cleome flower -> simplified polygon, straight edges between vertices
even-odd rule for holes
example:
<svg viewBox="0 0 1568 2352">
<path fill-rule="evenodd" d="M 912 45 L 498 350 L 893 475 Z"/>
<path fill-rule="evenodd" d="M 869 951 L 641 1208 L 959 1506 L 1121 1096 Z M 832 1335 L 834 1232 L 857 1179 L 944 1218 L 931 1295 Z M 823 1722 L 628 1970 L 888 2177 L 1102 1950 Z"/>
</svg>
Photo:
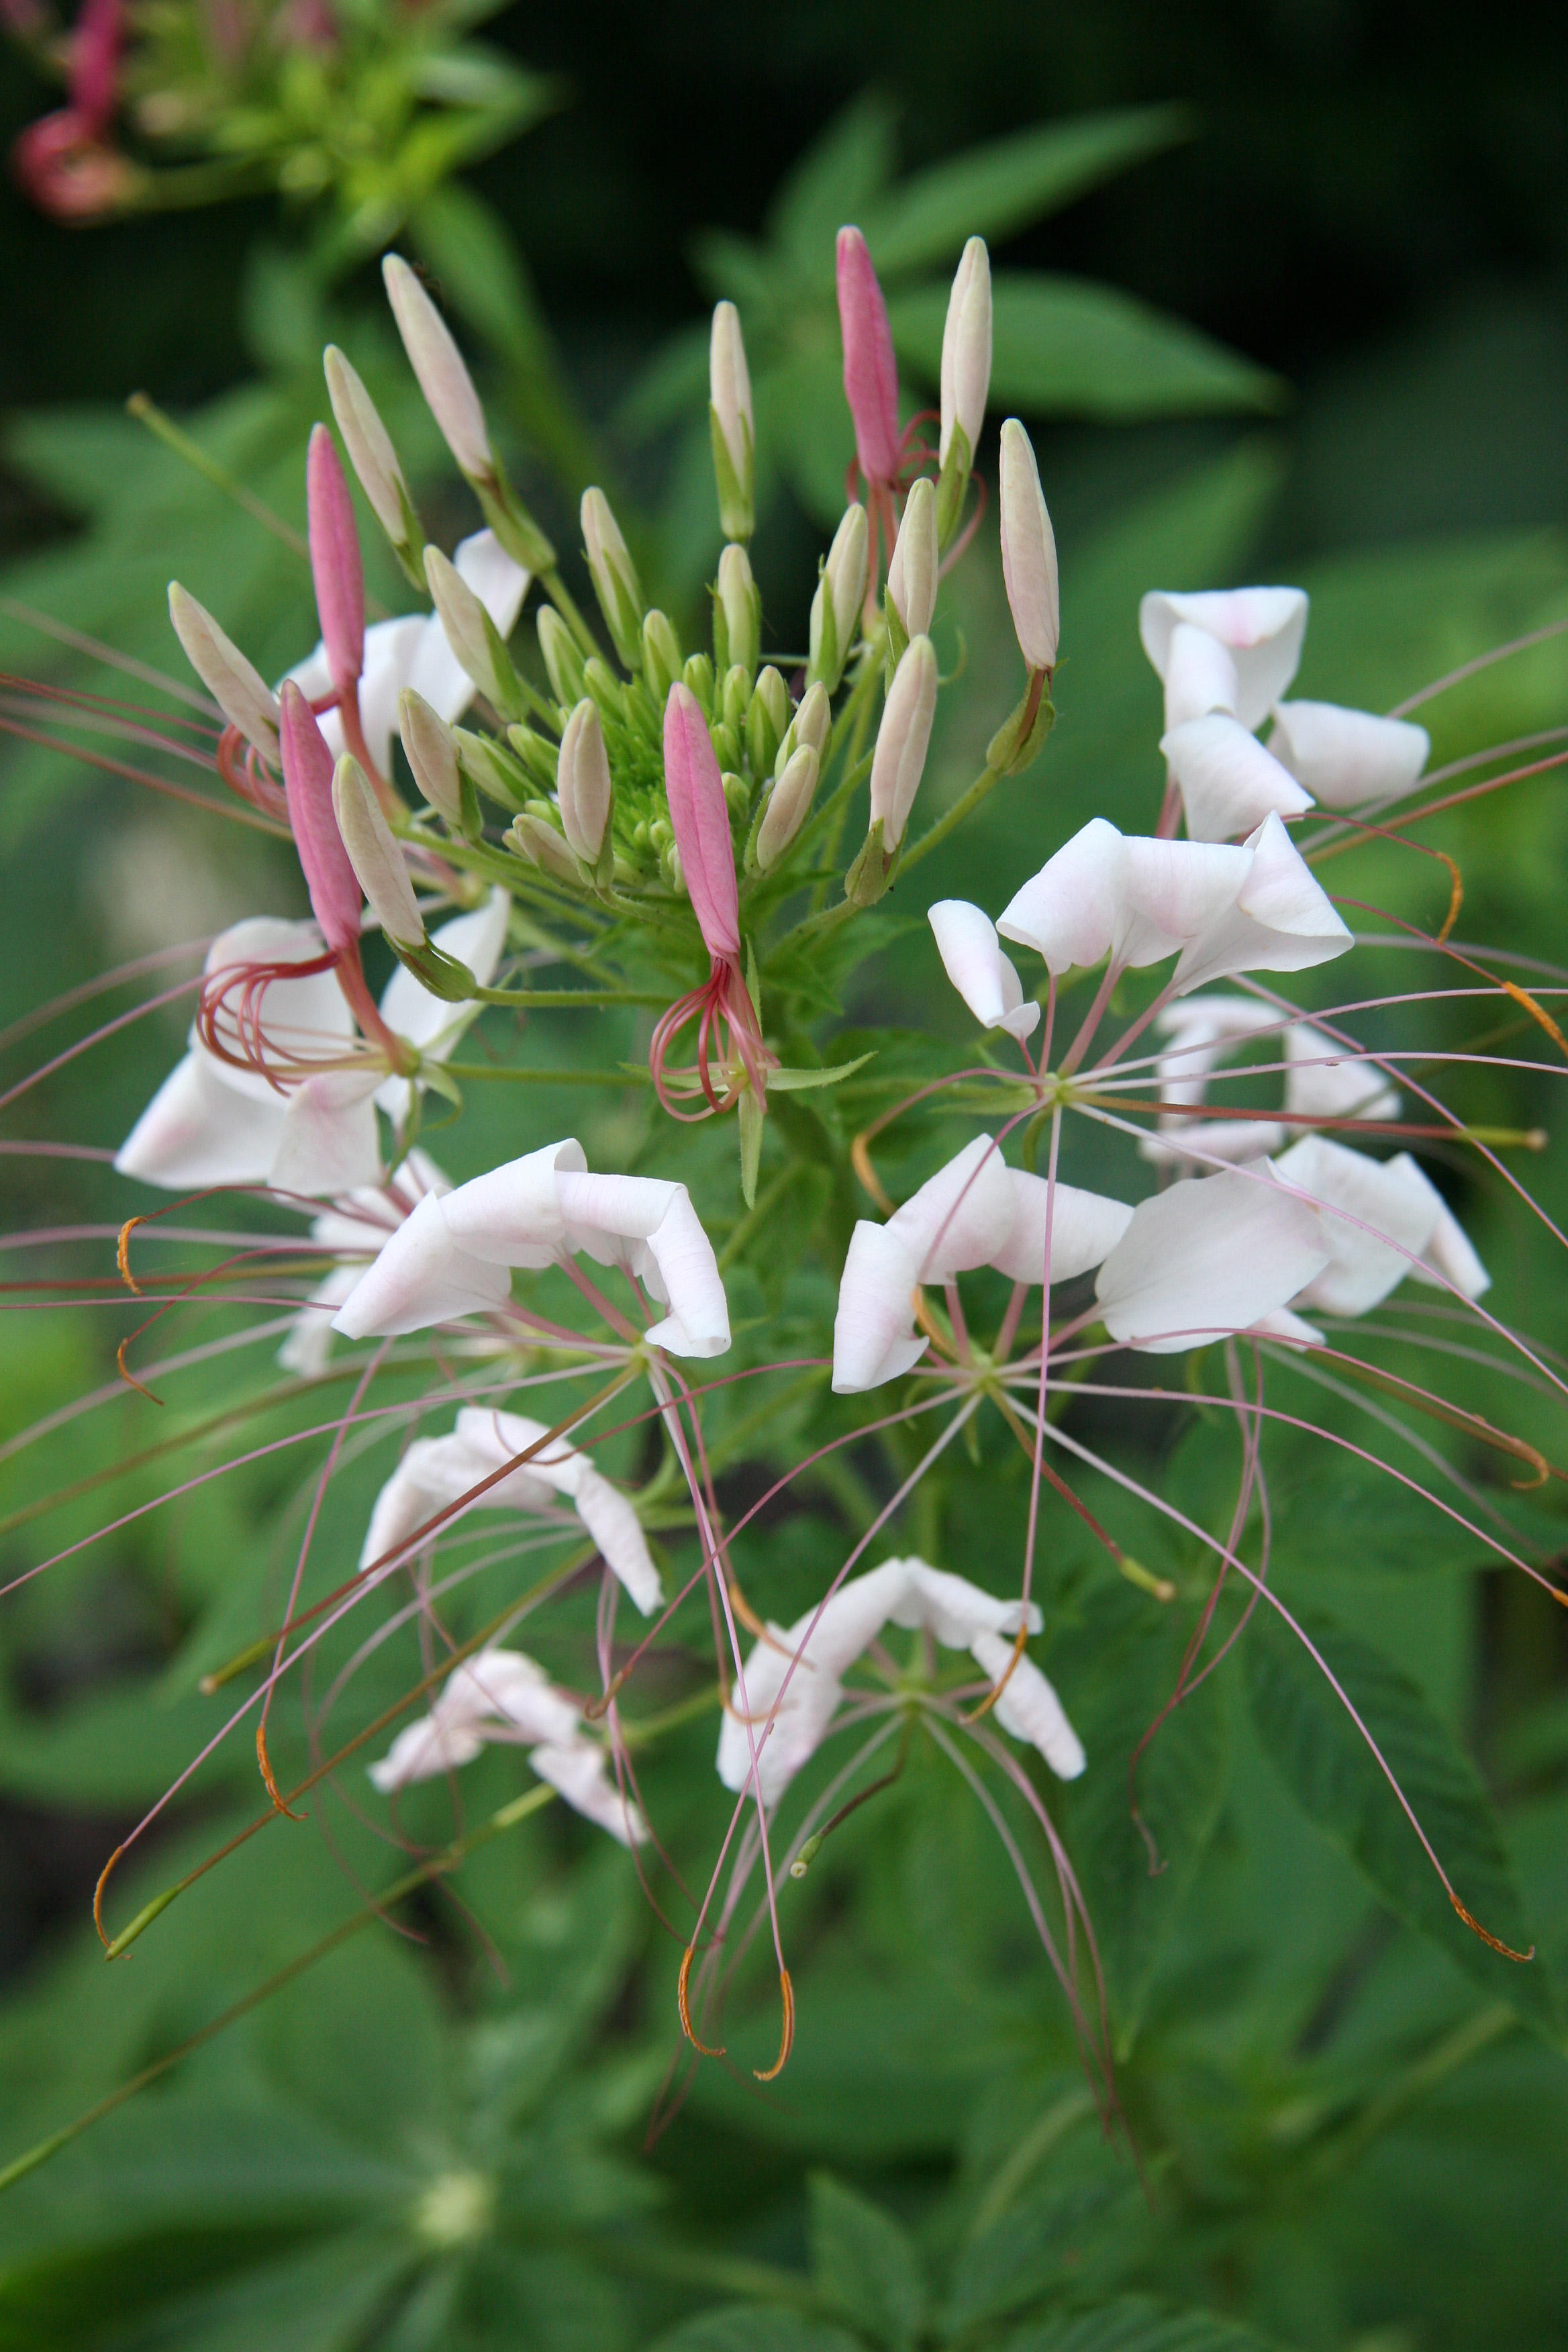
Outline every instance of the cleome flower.
<svg viewBox="0 0 1568 2352">
<path fill-rule="evenodd" d="M 727 1302 L 715 1255 L 683 1183 L 588 1172 L 581 1145 L 570 1138 L 504 1164 L 442 1196 L 428 1192 L 383 1247 L 334 1319 L 333 1328 L 350 1338 L 412 1332 L 502 1304 L 510 1297 L 510 1269 L 572 1265 L 578 1253 L 622 1270 L 667 1312 L 641 1335 L 646 1343 L 681 1356 L 706 1357 L 725 1352 L 731 1342 Z"/>
<path fill-rule="evenodd" d="M 1155 1131 L 1141 1137 L 1139 1150 L 1148 1160 L 1205 1167 L 1217 1160 L 1242 1160 L 1279 1150 L 1289 1136 L 1322 1120 L 1392 1122 L 1399 1115 L 1400 1097 L 1379 1070 L 1358 1058 L 1310 1023 L 1283 1020 L 1276 1008 L 1258 998 L 1214 993 L 1187 998 L 1157 1015 L 1153 1028 L 1169 1042 L 1155 1060 L 1156 1086 L 1162 1104 L 1198 1108 L 1205 1105 L 1209 1077 L 1231 1051 L 1253 1039 L 1286 1060 L 1283 1116 L 1277 1121 L 1185 1115 L 1184 1108 L 1162 1110 Z"/>
<path fill-rule="evenodd" d="M 628 1846 L 642 1843 L 649 1834 L 638 1807 L 618 1790 L 607 1770 L 607 1749 L 584 1733 L 582 1706 L 550 1683 L 542 1667 L 523 1653 L 491 1647 L 480 1652 L 451 1675 L 427 1715 L 404 1727 L 384 1757 L 367 1768 L 373 1783 L 383 1794 L 393 1794 L 416 1782 L 440 1776 L 475 1760 L 487 1744 L 497 1742 L 528 1748 L 530 1767 L 575 1810 Z"/>
<path fill-rule="evenodd" d="M 720 1735 L 716 1769 L 724 1786 L 738 1792 L 754 1781 L 763 1803 L 772 1808 L 829 1733 L 845 1693 L 843 1677 L 889 1622 L 900 1628 L 928 1632 L 943 1648 L 966 1648 L 999 1691 L 992 1710 L 1003 1729 L 1037 1748 L 1059 1779 L 1076 1779 L 1085 1769 L 1085 1754 L 1049 1682 L 1022 1652 L 1020 1635 L 1041 1631 L 1041 1612 L 1033 1602 L 999 1600 L 965 1579 L 909 1558 L 891 1559 L 845 1583 L 786 1630 L 773 1625 L 750 1654 L 734 1686 Z"/>
</svg>

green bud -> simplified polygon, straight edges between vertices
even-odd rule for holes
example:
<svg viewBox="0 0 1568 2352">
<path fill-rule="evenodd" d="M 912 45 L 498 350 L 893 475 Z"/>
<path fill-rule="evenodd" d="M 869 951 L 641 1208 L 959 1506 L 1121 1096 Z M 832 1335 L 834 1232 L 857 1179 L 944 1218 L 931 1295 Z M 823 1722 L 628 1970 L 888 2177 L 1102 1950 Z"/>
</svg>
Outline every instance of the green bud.
<svg viewBox="0 0 1568 2352">
<path fill-rule="evenodd" d="M 770 664 L 761 671 L 745 719 L 745 737 L 748 754 L 753 772 L 761 777 L 773 767 L 780 741 L 792 720 L 792 707 L 786 685 L 779 670 Z"/>
<path fill-rule="evenodd" d="M 461 773 L 474 788 L 510 811 L 521 807 L 530 789 L 529 777 L 521 763 L 490 737 L 460 728 L 452 729 Z"/>
<path fill-rule="evenodd" d="M 846 510 L 828 551 L 811 609 L 808 676 L 813 682 L 822 682 L 830 695 L 839 683 L 858 631 L 868 581 L 868 530 L 865 508 L 856 502 Z"/>
<path fill-rule="evenodd" d="M 572 709 L 584 693 L 584 657 L 568 627 L 554 608 L 545 604 L 538 610 L 537 627 L 541 652 L 555 700 L 564 709 Z"/>
<path fill-rule="evenodd" d="M 675 629 L 666 614 L 656 608 L 645 614 L 641 633 L 642 669 L 649 692 L 661 713 L 671 686 L 681 674 L 683 659 Z"/>
<path fill-rule="evenodd" d="M 637 666 L 640 652 L 640 629 L 647 604 L 637 572 L 623 536 L 603 491 L 595 487 L 584 491 L 580 509 L 585 551 L 596 597 L 619 658 L 628 670 Z"/>
<path fill-rule="evenodd" d="M 760 655 L 762 619 L 761 601 L 745 548 L 732 543 L 725 548 L 719 562 L 713 613 L 714 665 L 721 674 L 732 665 L 740 667 L 749 680 L 754 673 Z"/>
<path fill-rule="evenodd" d="M 504 837 L 505 844 L 552 877 L 580 888 L 581 883 L 577 861 L 562 834 L 545 819 L 527 813 L 519 815 Z"/>
<path fill-rule="evenodd" d="M 747 672 L 736 665 L 725 673 L 720 693 L 719 708 L 723 720 L 739 740 L 743 738 L 752 692 L 751 680 Z"/>
<path fill-rule="evenodd" d="M 508 728 L 507 740 L 531 780 L 549 792 L 555 789 L 559 756 L 557 747 L 528 725 L 521 724 Z"/>
<path fill-rule="evenodd" d="M 595 656 L 584 665 L 584 688 L 597 705 L 602 716 L 619 720 L 624 718 L 624 705 L 620 682 L 602 657 Z"/>
<path fill-rule="evenodd" d="M 741 739 L 739 733 L 725 721 L 720 721 L 710 726 L 710 732 L 715 753 L 722 768 L 738 770 L 741 760 Z"/>
<path fill-rule="evenodd" d="M 713 713 L 715 681 L 713 665 L 707 655 L 697 653 L 689 657 L 683 667 L 682 676 L 685 683 L 695 697 L 705 716 L 710 719 Z"/>
</svg>

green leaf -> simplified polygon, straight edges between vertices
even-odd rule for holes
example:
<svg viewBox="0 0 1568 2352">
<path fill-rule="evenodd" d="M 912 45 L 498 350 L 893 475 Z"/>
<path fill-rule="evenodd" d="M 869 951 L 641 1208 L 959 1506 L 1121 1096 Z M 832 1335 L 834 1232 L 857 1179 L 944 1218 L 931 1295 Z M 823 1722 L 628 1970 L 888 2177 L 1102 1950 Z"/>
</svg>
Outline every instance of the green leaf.
<svg viewBox="0 0 1568 2352">
<path fill-rule="evenodd" d="M 1531 2022 L 1550 2028 L 1557 2016 L 1554 1988 L 1541 1961 L 1521 1965 L 1494 1952 L 1459 1919 L 1373 1754 L 1320 1665 L 1274 1612 L 1260 1610 L 1246 1638 L 1247 1681 L 1259 1739 L 1284 1784 L 1305 1812 L 1346 1850 L 1390 1910 L 1438 1943 L 1495 1998 L 1509 2001 Z M 1379 1652 L 1317 1612 L 1297 1611 L 1298 1619 L 1377 1744 L 1461 1899 L 1480 1925 L 1518 1951 L 1531 1941 L 1495 1810 L 1473 1764 L 1415 1685 Z"/>
<path fill-rule="evenodd" d="M 778 1068 L 769 1073 L 767 1082 L 770 1088 L 784 1091 L 805 1091 L 836 1085 L 851 1076 L 875 1056 L 872 1051 L 847 1063 L 824 1068 Z"/>
<path fill-rule="evenodd" d="M 1233 2322 L 1205 2312 L 1165 2313 L 1144 2297 L 1123 2297 L 1095 2310 L 1027 2327 L 1008 2339 L 1005 2352 L 1264 2352 L 1263 2338 Z"/>
<path fill-rule="evenodd" d="M 925 2304 L 925 2291 L 918 2253 L 908 2233 L 889 2214 L 823 2172 L 809 2179 L 812 2273 L 822 2292 L 878 2344 L 902 2352 L 914 2344 L 921 2327 Z"/>
<path fill-rule="evenodd" d="M 739 2304 L 720 2307 L 689 2319 L 657 2339 L 648 2352 L 860 2352 L 859 2341 L 838 2327 L 784 2310 Z"/>
<path fill-rule="evenodd" d="M 972 234 L 997 239 L 1064 205 L 1145 157 L 1192 135 L 1195 125 L 1190 111 L 1175 105 L 1110 110 L 1056 122 L 971 150 L 909 178 L 877 210 L 865 228 L 872 257 L 884 278 L 955 257 Z"/>
<path fill-rule="evenodd" d="M 1129 2042 L 1142 2016 L 1159 1952 L 1192 1885 L 1223 1799 L 1230 1744 L 1224 1675 L 1213 1677 L 1163 1721 L 1138 1761 L 1135 1786 L 1137 1805 L 1153 1851 L 1132 1817 L 1129 1783 L 1130 1759 L 1174 1688 L 1191 1619 L 1119 1583 L 1095 1592 L 1079 1626 L 1052 1645 L 1049 1669 L 1086 1748 L 1089 1769 L 1065 1792 L 1069 1842 L 1081 1876 L 1121 2037 Z"/>
<path fill-rule="evenodd" d="M 501 218 L 466 186 L 446 186 L 424 199 L 411 222 L 420 251 L 441 281 L 442 291 L 477 331 L 516 366 L 537 367 L 543 364 L 551 344 L 521 257 Z"/>
<path fill-rule="evenodd" d="M 866 213 L 889 182 L 894 163 L 893 115 L 888 101 L 878 93 L 866 93 L 837 116 L 782 184 L 767 215 L 766 232 L 810 281 L 833 285 L 834 243 L 837 228 Z"/>
<path fill-rule="evenodd" d="M 1286 394 L 1280 380 L 1186 324 L 1123 292 L 1086 280 L 1041 274 L 997 273 L 994 290 L 994 351 L 990 401 L 993 411 L 1080 415 L 1114 423 L 1157 415 L 1274 408 Z M 947 289 L 932 285 L 891 299 L 889 320 L 900 357 L 932 381 L 939 372 Z"/>
<path fill-rule="evenodd" d="M 966 2245 L 954 2270 L 951 2301 L 943 2322 L 943 2334 L 956 2335 L 973 2328 L 978 2321 L 1006 2316 L 1070 2281 L 1081 2287 L 1086 2257 L 1091 2263 L 1101 2250 L 1123 2245 L 1130 2253 L 1132 2213 L 1140 2194 L 1135 2182 L 1124 2174 L 1121 2178 L 1078 2182 L 1041 2193 L 1016 2206 L 1000 2222 Z"/>
</svg>

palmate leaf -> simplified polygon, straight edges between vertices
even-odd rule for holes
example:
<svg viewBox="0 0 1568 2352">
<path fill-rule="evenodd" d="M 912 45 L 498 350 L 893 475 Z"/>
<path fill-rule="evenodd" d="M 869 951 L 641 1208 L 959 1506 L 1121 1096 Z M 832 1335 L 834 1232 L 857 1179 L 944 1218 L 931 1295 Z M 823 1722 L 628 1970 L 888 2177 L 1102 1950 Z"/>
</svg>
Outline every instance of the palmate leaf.
<svg viewBox="0 0 1568 2352">
<path fill-rule="evenodd" d="M 1165 2312 L 1143 2297 L 1125 2297 L 1095 2310 L 1027 2327 L 1008 2338 L 1005 2352 L 1266 2352 L 1265 2340 L 1249 2329 L 1207 2312 Z"/>
<path fill-rule="evenodd" d="M 925 2287 L 916 2246 L 907 2232 L 887 2211 L 821 2172 L 810 2180 L 811 2255 L 814 2280 L 826 2295 L 887 2352 L 908 2352 L 918 2337 L 925 2307 Z"/>
<path fill-rule="evenodd" d="M 885 99 L 874 92 L 865 94 L 839 114 L 784 181 L 771 205 L 766 223 L 767 237 L 806 279 L 832 290 L 834 271 L 834 238 L 839 226 L 855 220 L 879 198 L 892 174 L 895 159 L 893 111 Z"/>
<path fill-rule="evenodd" d="M 1305 1812 L 1345 1849 L 1389 1909 L 1442 1946 L 1495 1999 L 1511 2003 L 1528 2021 L 1550 2032 L 1559 2019 L 1556 1990 L 1542 1958 L 1522 1966 L 1494 1952 L 1458 1917 L 1384 1775 L 1335 1690 L 1300 1639 L 1269 1611 L 1260 1611 L 1245 1641 L 1248 1688 L 1258 1738 L 1285 1786 Z M 1483 1927 L 1519 1952 L 1531 1939 L 1496 1813 L 1475 1767 L 1416 1686 L 1376 1649 L 1317 1612 L 1293 1611 L 1380 1748 L 1463 1903 Z"/>
<path fill-rule="evenodd" d="M 1103 181 L 1193 134 L 1196 126 L 1190 111 L 1179 106 L 1153 106 L 1094 113 L 1052 123 L 981 146 L 910 177 L 862 223 L 877 269 L 889 280 L 912 268 L 953 261 L 971 234 L 997 239 L 1062 207 Z"/>
<path fill-rule="evenodd" d="M 1196 330 L 1115 289 L 1056 275 L 997 272 L 994 279 L 994 320 L 990 404 L 994 412 L 1079 415 L 1107 422 L 1128 422 L 1164 415 L 1268 409 L 1279 405 L 1286 390 L 1279 379 Z M 900 360 L 932 383 L 939 373 L 948 289 L 934 284 L 890 299 L 889 319 Z"/>
</svg>

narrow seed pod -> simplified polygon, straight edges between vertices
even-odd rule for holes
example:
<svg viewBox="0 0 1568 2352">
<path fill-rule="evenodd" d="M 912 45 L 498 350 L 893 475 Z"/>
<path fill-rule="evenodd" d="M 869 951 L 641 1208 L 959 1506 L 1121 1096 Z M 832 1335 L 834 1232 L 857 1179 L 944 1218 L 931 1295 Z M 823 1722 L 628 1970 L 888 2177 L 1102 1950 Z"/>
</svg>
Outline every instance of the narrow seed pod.
<svg viewBox="0 0 1568 2352">
<path fill-rule="evenodd" d="M 355 759 L 346 753 L 337 763 L 332 781 L 332 803 L 342 840 L 363 894 L 388 940 L 411 949 L 424 944 L 426 933 L 401 849 L 393 835 L 364 772 Z"/>
<path fill-rule="evenodd" d="M 171 620 L 186 656 L 229 723 L 238 730 L 260 755 L 276 766 L 279 760 L 279 706 L 275 694 L 206 609 L 177 583 L 171 583 L 167 593 Z"/>
</svg>

